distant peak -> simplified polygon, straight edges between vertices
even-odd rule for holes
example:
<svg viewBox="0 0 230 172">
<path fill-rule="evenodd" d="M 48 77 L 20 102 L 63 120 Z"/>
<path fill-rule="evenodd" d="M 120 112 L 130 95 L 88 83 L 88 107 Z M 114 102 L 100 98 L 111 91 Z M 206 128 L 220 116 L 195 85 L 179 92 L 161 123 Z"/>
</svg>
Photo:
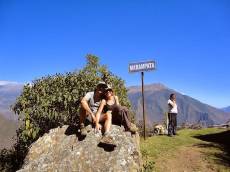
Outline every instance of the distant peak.
<svg viewBox="0 0 230 172">
<path fill-rule="evenodd" d="M 146 87 L 154 87 L 163 89 L 167 89 L 167 87 L 161 83 L 155 83 L 151 84 L 147 84 Z"/>
</svg>

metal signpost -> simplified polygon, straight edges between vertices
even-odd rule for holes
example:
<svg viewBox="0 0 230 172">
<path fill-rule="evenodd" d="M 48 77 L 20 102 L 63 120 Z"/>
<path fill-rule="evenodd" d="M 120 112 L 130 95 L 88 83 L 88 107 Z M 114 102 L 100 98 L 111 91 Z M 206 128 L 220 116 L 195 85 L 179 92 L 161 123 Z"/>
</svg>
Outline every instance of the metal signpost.
<svg viewBox="0 0 230 172">
<path fill-rule="evenodd" d="M 155 61 L 144 61 L 146 62 L 130 63 L 129 66 L 129 72 L 141 72 L 142 88 L 142 99 L 143 113 L 143 117 L 144 133 L 144 139 L 146 139 L 146 122 L 144 102 L 144 71 L 149 71 L 154 70 L 156 69 L 156 65 Z"/>
</svg>

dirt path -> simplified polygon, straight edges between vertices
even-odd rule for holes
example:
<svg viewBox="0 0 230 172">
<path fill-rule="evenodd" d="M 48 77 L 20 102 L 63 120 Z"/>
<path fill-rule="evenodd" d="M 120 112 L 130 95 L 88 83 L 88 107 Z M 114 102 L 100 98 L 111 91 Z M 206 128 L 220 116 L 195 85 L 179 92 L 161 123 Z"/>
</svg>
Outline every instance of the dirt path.
<svg viewBox="0 0 230 172">
<path fill-rule="evenodd" d="M 193 172 L 213 172 L 214 170 L 211 165 L 207 162 L 205 160 L 204 156 L 201 152 L 201 148 L 193 147 L 183 147 L 178 150 L 172 155 L 169 154 L 158 158 L 155 162 L 156 163 L 155 166 L 156 170 L 160 172 Z"/>
</svg>

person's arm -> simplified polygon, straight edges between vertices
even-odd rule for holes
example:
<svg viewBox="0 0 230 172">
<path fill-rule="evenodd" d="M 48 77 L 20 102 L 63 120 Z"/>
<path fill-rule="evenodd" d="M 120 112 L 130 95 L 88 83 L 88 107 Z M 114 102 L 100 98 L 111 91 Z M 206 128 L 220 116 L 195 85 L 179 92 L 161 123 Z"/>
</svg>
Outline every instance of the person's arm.
<svg viewBox="0 0 230 172">
<path fill-rule="evenodd" d="M 116 103 L 119 105 L 120 104 L 119 101 L 118 96 L 115 96 Z"/>
<path fill-rule="evenodd" d="M 175 104 L 174 103 L 172 100 L 168 100 L 168 104 L 172 106 L 173 108 Z"/>
<path fill-rule="evenodd" d="M 88 102 L 90 98 L 90 93 L 88 93 L 85 95 L 86 96 L 82 98 L 81 102 L 81 106 L 89 113 L 93 120 L 94 121 L 95 121 L 95 117 L 93 112 L 91 110 L 89 106 Z"/>
<path fill-rule="evenodd" d="M 96 123 L 95 121 L 96 125 L 96 129 L 99 130 L 100 130 L 100 126 L 101 127 L 99 123 L 100 122 L 99 119 L 100 121 L 100 116 L 104 107 L 106 103 L 107 102 L 103 99 L 101 102 L 97 112 L 96 113 Z"/>
</svg>

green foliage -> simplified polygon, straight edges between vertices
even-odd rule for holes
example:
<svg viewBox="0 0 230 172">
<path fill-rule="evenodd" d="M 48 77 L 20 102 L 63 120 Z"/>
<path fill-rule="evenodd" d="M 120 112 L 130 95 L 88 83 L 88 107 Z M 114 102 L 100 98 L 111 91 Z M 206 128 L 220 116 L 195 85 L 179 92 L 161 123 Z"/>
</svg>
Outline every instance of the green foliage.
<svg viewBox="0 0 230 172">
<path fill-rule="evenodd" d="M 12 150 L 2 149 L 0 152 L 0 163 L 1 161 L 0 166 L 0 171 L 11 171 L 9 170 L 13 168 L 13 164 L 9 162 L 13 161 L 13 157 L 14 153 Z"/>
<path fill-rule="evenodd" d="M 147 150 L 142 150 L 141 154 L 142 152 L 143 164 L 143 172 L 152 172 L 154 168 L 155 162 L 148 159 L 149 154 Z"/>
<path fill-rule="evenodd" d="M 114 88 L 116 94 L 119 98 L 120 103 L 125 106 L 130 107 L 127 95 L 127 90 L 125 87 L 124 82 L 120 77 L 116 76 L 109 71 L 106 66 L 99 64 L 99 58 L 93 55 L 86 55 L 87 62 L 86 65 L 82 70 L 61 74 L 56 74 L 52 76 L 48 76 L 35 80 L 32 84 L 28 84 L 24 86 L 22 94 L 18 97 L 16 102 L 12 108 L 15 113 L 19 115 L 19 119 L 21 124 L 17 133 L 18 141 L 14 148 L 14 151 L 25 155 L 27 149 L 30 145 L 33 142 L 40 136 L 49 131 L 49 129 L 66 124 L 76 124 L 79 118 L 78 113 L 81 98 L 88 92 L 94 90 L 99 81 L 103 80 Z M 17 166 L 21 165 L 23 159 L 21 156 Z M 10 156 L 13 153 L 9 153 Z"/>
</svg>

